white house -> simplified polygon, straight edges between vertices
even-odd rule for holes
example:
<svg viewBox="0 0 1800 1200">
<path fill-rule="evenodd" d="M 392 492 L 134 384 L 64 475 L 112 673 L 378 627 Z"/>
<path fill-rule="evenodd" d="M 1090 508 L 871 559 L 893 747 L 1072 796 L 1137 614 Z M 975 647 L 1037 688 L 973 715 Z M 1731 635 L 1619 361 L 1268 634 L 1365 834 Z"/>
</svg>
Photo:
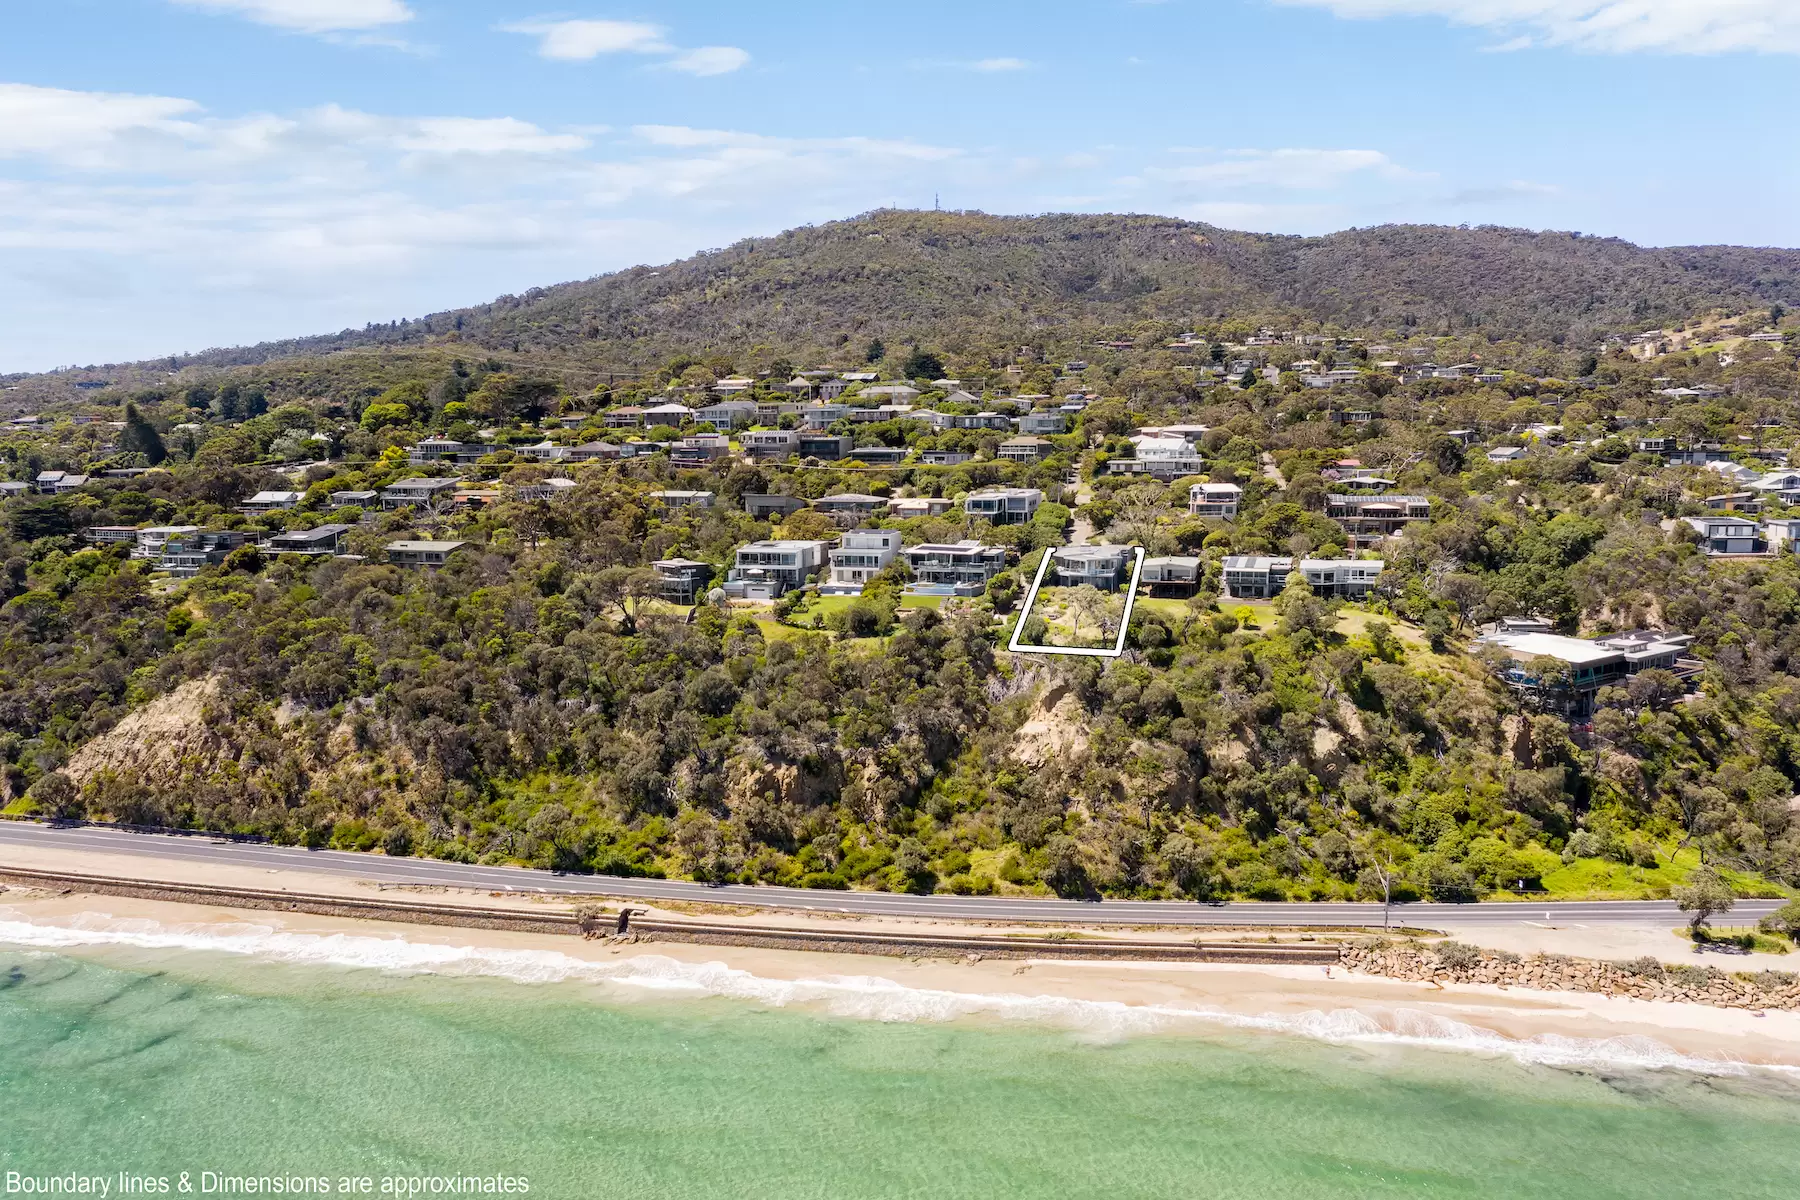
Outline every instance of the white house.
<svg viewBox="0 0 1800 1200">
<path fill-rule="evenodd" d="M 1238 513 L 1243 489 L 1235 483 L 1198 483 L 1189 488 L 1189 511 L 1191 516 L 1235 520 Z"/>
<path fill-rule="evenodd" d="M 1708 555 L 1739 555 L 1760 553 L 1764 548 L 1757 522 L 1748 519 L 1721 515 L 1711 515 L 1702 517 L 1685 517 L 1680 520 L 1699 534 L 1702 545 Z"/>
<path fill-rule="evenodd" d="M 803 586 L 825 563 L 833 542 L 810 540 L 771 540 L 746 544 L 737 551 L 735 563 L 724 586 L 726 594 L 735 599 L 774 600 L 791 590 Z"/>
<path fill-rule="evenodd" d="M 845 533 L 836 549 L 829 551 L 830 572 L 828 581 L 820 586 L 820 594 L 859 595 L 867 584 L 897 557 L 901 548 L 901 537 L 898 531 L 882 529 L 859 529 Z"/>
<path fill-rule="evenodd" d="M 965 513 L 970 517 L 985 518 L 995 524 L 1023 523 L 1032 519 L 1045 497 L 1041 490 L 1025 488 L 991 488 L 968 494 L 963 503 Z"/>
</svg>

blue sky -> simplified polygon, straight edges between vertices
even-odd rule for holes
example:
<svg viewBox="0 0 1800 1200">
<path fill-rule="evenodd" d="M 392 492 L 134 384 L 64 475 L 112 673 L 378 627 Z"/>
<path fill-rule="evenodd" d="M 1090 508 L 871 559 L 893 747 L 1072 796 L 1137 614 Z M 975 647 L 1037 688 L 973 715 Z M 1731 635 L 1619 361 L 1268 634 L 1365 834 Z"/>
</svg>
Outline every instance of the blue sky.
<svg viewBox="0 0 1800 1200">
<path fill-rule="evenodd" d="M 1388 222 L 1498 223 L 1616 235 L 1649 244 L 1800 244 L 1795 103 L 1800 87 L 1800 0 L 1064 0 L 856 5 L 801 2 L 542 5 L 524 0 L 11 0 L 0 52 L 0 372 L 131 359 L 408 317 L 884 206 L 1155 212 L 1257 230 L 1307 234 Z"/>
</svg>

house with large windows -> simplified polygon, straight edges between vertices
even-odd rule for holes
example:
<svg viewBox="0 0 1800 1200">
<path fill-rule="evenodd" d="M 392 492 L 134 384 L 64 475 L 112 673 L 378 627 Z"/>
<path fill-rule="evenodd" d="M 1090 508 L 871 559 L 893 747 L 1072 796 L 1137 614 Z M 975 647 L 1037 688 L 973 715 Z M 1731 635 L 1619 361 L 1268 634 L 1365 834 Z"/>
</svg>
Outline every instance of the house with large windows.
<svg viewBox="0 0 1800 1200">
<path fill-rule="evenodd" d="M 1055 586 L 1064 587 L 1092 586 L 1104 591 L 1115 591 L 1128 580 L 1135 555 L 1130 547 L 1105 545 L 1080 545 L 1054 548 L 1051 552 Z"/>
<path fill-rule="evenodd" d="M 1288 556 L 1229 556 L 1223 561 L 1221 581 L 1223 595 L 1233 599 L 1262 600 L 1279 596 L 1286 586 L 1289 576 L 1298 572 L 1317 595 L 1323 598 L 1359 599 L 1367 595 L 1378 584 L 1386 563 L 1377 559 L 1302 559 L 1298 561 Z"/>
<path fill-rule="evenodd" d="M 866 585 L 895 560 L 901 550 L 901 537 L 898 531 L 881 529 L 857 529 L 845 533 L 836 548 L 829 552 L 829 578 L 819 589 L 821 594 L 860 595 Z"/>
<path fill-rule="evenodd" d="M 1006 547 L 985 545 L 974 539 L 945 544 L 930 543 L 904 548 L 901 552 L 914 576 L 913 591 L 963 596 L 979 595 L 993 577 L 1006 568 Z"/>
<path fill-rule="evenodd" d="M 810 540 L 766 540 L 747 544 L 739 548 L 724 587 L 725 594 L 734 599 L 759 600 L 776 600 L 789 591 L 803 586 L 825 566 L 833 542 Z"/>
<path fill-rule="evenodd" d="M 1189 488 L 1189 515 L 1197 517 L 1207 517 L 1231 521 L 1237 518 L 1243 491 L 1242 487 L 1234 483 L 1198 483 Z"/>
<path fill-rule="evenodd" d="M 970 493 L 964 498 L 963 507 L 967 516 L 988 520 L 995 524 L 1012 524 L 1030 521 L 1045 499 L 1045 494 L 1039 489 L 1009 488 L 992 488 Z"/>
</svg>

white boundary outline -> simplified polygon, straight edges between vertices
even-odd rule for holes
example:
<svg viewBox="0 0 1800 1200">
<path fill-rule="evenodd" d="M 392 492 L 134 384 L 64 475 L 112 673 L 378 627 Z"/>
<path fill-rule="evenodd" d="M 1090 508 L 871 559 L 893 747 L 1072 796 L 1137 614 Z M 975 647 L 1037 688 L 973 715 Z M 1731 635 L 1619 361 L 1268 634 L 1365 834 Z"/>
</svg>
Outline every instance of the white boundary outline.
<svg viewBox="0 0 1800 1200">
<path fill-rule="evenodd" d="M 1135 561 L 1116 645 L 1110 649 L 1094 647 L 1065 647 L 1026 645 L 1020 643 L 1025 624 L 1035 604 L 1042 583 L 1053 558 L 1055 548 L 1046 549 L 1035 577 L 1030 587 L 1007 648 L 1016 653 L 1115 658 L 1122 656 L 1146 554 L 1145 548 L 1135 546 Z"/>
</svg>

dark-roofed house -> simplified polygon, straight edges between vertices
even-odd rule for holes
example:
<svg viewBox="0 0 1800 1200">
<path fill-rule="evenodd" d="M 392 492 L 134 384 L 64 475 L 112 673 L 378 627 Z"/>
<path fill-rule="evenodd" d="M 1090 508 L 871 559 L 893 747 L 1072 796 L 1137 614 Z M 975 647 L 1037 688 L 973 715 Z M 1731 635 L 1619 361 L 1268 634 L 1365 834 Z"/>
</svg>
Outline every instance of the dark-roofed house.
<svg viewBox="0 0 1800 1200">
<path fill-rule="evenodd" d="M 745 511 L 754 518 L 783 518 L 787 515 L 808 507 L 807 501 L 801 498 L 785 495 L 772 494 L 744 493 L 741 498 Z"/>
<path fill-rule="evenodd" d="M 424 505 L 450 500 L 460 485 L 456 479 L 444 478 L 417 478 L 400 480 L 383 489 L 380 496 L 383 507 L 387 509 L 396 509 L 409 506 Z"/>
<path fill-rule="evenodd" d="M 310 555 L 324 555 L 337 553 L 343 539 L 351 530 L 351 526 L 340 524 L 326 524 L 306 530 L 292 530 L 271 536 L 263 544 L 263 548 L 275 553 L 288 553 Z"/>
<path fill-rule="evenodd" d="M 857 494 L 839 494 L 821 498 L 813 502 L 814 509 L 830 517 L 840 528 L 854 529 L 875 515 L 886 511 L 887 501 L 883 498 L 871 495 Z"/>
<path fill-rule="evenodd" d="M 684 558 L 672 558 L 654 562 L 651 567 L 657 576 L 660 597 L 667 602 L 684 606 L 693 606 L 716 571 L 710 564 Z"/>
</svg>

